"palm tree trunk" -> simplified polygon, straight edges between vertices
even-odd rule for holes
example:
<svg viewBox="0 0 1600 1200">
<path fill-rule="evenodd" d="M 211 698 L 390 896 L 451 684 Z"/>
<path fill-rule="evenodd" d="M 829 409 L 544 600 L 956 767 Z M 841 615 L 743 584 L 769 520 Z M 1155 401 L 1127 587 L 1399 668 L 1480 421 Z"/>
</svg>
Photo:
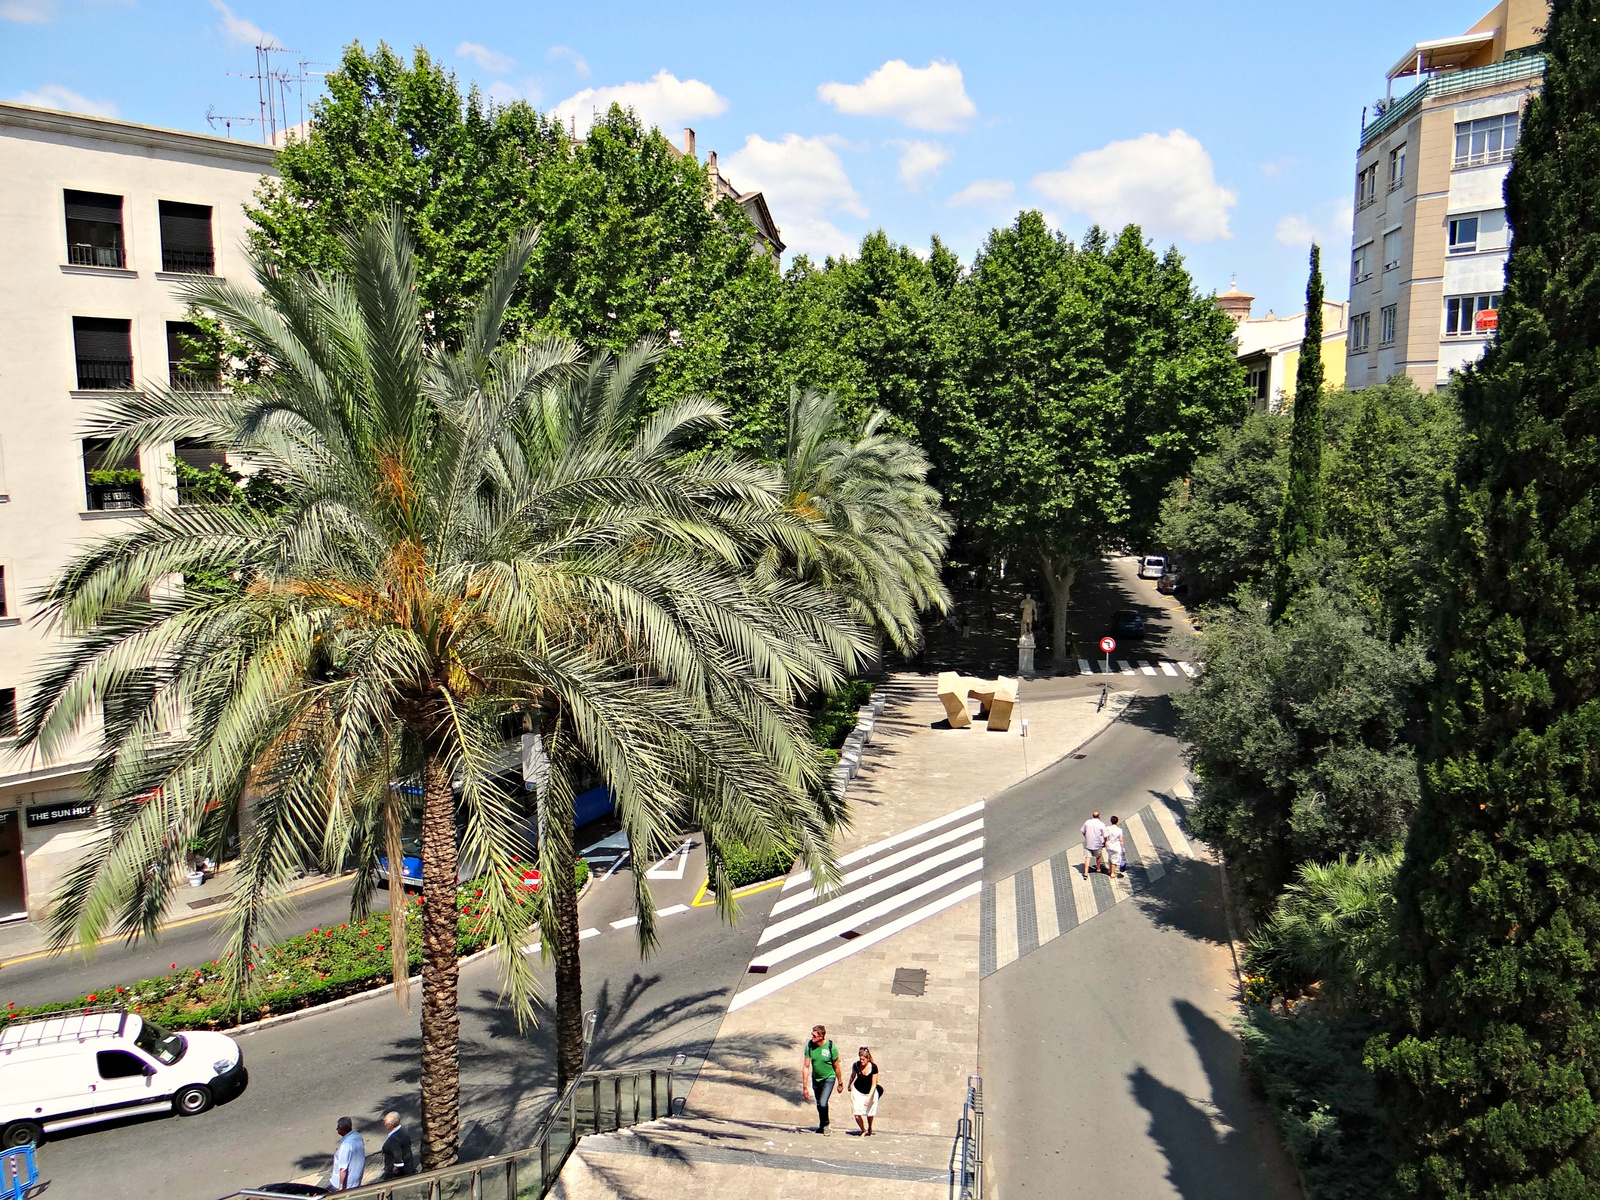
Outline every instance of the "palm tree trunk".
<svg viewBox="0 0 1600 1200">
<path fill-rule="evenodd" d="M 573 813 L 568 809 L 557 818 L 562 822 L 562 834 L 553 847 L 556 857 L 554 879 L 547 881 L 553 888 L 552 901 L 557 928 L 555 963 L 557 1020 L 558 1090 L 562 1092 L 583 1071 L 583 1011 L 576 874 L 575 831 L 573 827 Z"/>
<path fill-rule="evenodd" d="M 422 829 L 423 887 L 422 1053 L 420 1082 L 424 1171 L 446 1166 L 456 1161 L 459 1148 L 460 1118 L 459 1048 L 457 878 L 458 869 L 454 808 L 449 769 L 440 757 L 430 754 L 424 769 L 424 795 Z"/>
</svg>

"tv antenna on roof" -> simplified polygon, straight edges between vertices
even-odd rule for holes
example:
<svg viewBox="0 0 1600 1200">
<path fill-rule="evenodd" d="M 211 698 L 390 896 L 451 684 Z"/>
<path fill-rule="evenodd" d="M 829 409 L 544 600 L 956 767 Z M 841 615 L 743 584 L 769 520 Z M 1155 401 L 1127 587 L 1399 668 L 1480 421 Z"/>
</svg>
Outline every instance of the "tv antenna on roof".
<svg viewBox="0 0 1600 1200">
<path fill-rule="evenodd" d="M 256 70 L 249 74 L 229 72 L 233 76 L 256 80 L 258 87 L 258 119 L 264 144 L 276 145 L 280 127 L 285 131 L 289 128 L 287 90 L 291 83 L 300 83 L 305 75 L 303 63 L 298 72 L 292 74 L 284 68 L 274 68 L 271 57 L 273 53 L 286 54 L 291 52 L 274 41 L 255 44 Z"/>
<path fill-rule="evenodd" d="M 216 114 L 214 105 L 209 105 L 207 111 L 206 118 L 211 128 L 215 130 L 221 127 L 227 137 L 232 137 L 232 124 L 247 125 L 257 123 L 257 118 L 252 116 L 228 116 Z"/>
</svg>

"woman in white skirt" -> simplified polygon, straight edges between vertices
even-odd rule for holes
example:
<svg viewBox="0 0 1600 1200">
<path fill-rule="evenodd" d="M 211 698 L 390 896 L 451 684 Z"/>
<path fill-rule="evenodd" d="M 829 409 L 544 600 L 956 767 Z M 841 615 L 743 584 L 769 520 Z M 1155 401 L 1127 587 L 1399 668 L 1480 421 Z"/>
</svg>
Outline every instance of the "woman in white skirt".
<svg viewBox="0 0 1600 1200">
<path fill-rule="evenodd" d="M 879 1098 L 882 1092 L 881 1073 L 868 1047 L 862 1045 L 858 1052 L 858 1061 L 852 1065 L 849 1083 L 853 1112 L 861 1136 L 871 1136 L 873 1132 L 873 1122 L 877 1112 Z"/>
</svg>

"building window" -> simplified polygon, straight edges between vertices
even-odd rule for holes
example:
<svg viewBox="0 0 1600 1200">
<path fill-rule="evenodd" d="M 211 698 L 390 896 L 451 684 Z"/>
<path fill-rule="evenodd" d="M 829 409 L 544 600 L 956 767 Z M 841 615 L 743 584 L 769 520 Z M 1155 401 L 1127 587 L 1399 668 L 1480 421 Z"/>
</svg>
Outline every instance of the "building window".
<svg viewBox="0 0 1600 1200">
<path fill-rule="evenodd" d="M 1383 240 L 1383 258 L 1385 271 L 1398 268 L 1401 256 L 1402 231 L 1397 229 L 1385 234 Z"/>
<path fill-rule="evenodd" d="M 1455 126 L 1456 133 L 1454 167 L 1459 168 L 1491 164 L 1506 161 L 1513 156 L 1520 132 L 1520 113 L 1508 113 L 1468 122 L 1458 122 Z"/>
<path fill-rule="evenodd" d="M 220 385 L 217 364 L 204 361 L 206 341 L 203 331 L 197 326 L 188 322 L 166 322 L 169 377 L 172 388 L 207 391 L 217 390 Z"/>
<path fill-rule="evenodd" d="M 144 506 L 144 489 L 137 454 L 130 454 L 116 461 L 109 457 L 110 439 L 98 438 L 84 438 L 82 444 L 82 450 L 88 508 L 92 511 L 138 509 Z"/>
<path fill-rule="evenodd" d="M 131 324 L 129 320 L 74 316 L 73 324 L 78 390 L 92 390 L 132 388 L 133 368 L 131 348 Z"/>
<path fill-rule="evenodd" d="M 1389 152 L 1388 167 L 1388 190 L 1392 192 L 1402 187 L 1405 181 L 1406 159 L 1406 146 L 1403 145 Z"/>
<path fill-rule="evenodd" d="M 1487 336 L 1497 328 L 1497 314 L 1499 294 L 1484 294 L 1473 296 L 1448 297 L 1445 306 L 1445 337 L 1464 337 Z"/>
<path fill-rule="evenodd" d="M 1369 279 L 1373 270 L 1373 244 L 1370 240 L 1355 248 L 1353 253 L 1352 266 L 1352 283 L 1359 283 Z"/>
<path fill-rule="evenodd" d="M 1357 211 L 1364 208 L 1375 201 L 1376 197 L 1377 173 L 1377 166 L 1375 164 L 1359 172 L 1357 188 Z"/>
<path fill-rule="evenodd" d="M 125 267 L 122 215 L 123 200 L 121 196 L 66 190 L 64 197 L 68 263 L 74 265 L 117 268 Z"/>
<path fill-rule="evenodd" d="M 1380 308 L 1380 347 L 1392 345 L 1396 339 L 1397 313 L 1397 305 L 1390 305 Z"/>
<path fill-rule="evenodd" d="M 171 273 L 214 274 L 214 257 L 212 237 L 212 208 L 208 206 L 165 201 L 159 201 L 159 213 L 162 249 L 162 270 Z"/>
<path fill-rule="evenodd" d="M 1349 349 L 1354 352 L 1363 352 L 1368 349 L 1370 338 L 1370 313 L 1362 313 L 1351 318 L 1349 334 Z"/>
<path fill-rule="evenodd" d="M 1269 398 L 1270 365 L 1265 364 L 1248 367 L 1246 375 L 1246 385 L 1255 401 L 1261 405 L 1265 405 Z"/>
<path fill-rule="evenodd" d="M 0 566 L 0 618 L 5 618 L 9 616 L 8 592 L 4 566 Z"/>
<path fill-rule="evenodd" d="M 1476 251 L 1479 228 L 1479 218 L 1475 215 L 1469 217 L 1453 218 L 1449 220 L 1449 252 L 1453 254 Z"/>
<path fill-rule="evenodd" d="M 189 438 L 176 441 L 174 453 L 179 503 L 186 505 L 224 501 L 234 492 L 237 475 L 229 475 L 225 451 L 211 442 Z"/>
<path fill-rule="evenodd" d="M 16 737 L 18 723 L 17 692 L 14 688 L 0 688 L 0 738 Z"/>
</svg>

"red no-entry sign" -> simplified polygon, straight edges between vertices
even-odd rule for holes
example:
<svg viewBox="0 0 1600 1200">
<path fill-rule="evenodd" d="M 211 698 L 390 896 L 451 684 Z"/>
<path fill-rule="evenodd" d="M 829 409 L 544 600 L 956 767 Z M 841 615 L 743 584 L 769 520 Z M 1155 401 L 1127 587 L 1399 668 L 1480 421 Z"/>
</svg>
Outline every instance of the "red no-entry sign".
<svg viewBox="0 0 1600 1200">
<path fill-rule="evenodd" d="M 1108 654 L 1116 648 L 1116 643 L 1113 637 L 1107 636 L 1100 639 L 1099 646 L 1104 652 Z"/>
</svg>

